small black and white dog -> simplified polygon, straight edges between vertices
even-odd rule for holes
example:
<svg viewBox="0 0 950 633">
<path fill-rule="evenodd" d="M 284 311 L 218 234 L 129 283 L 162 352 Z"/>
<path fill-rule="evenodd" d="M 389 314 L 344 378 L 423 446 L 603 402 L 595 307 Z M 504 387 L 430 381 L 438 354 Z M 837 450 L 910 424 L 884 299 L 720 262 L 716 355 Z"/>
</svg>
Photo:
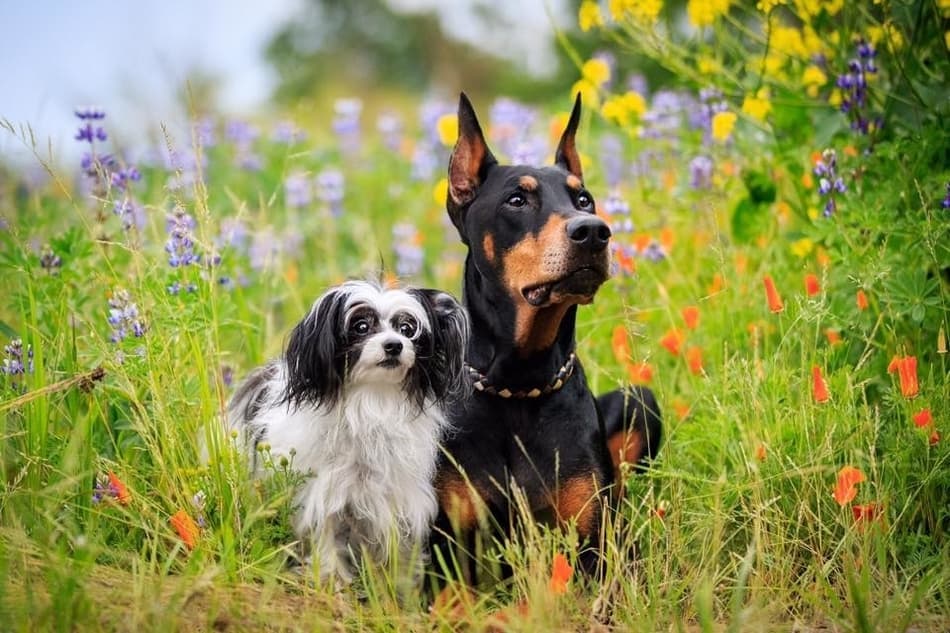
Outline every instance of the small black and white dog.
<svg viewBox="0 0 950 633">
<path fill-rule="evenodd" d="M 384 564 L 395 553 L 401 561 L 414 558 L 421 565 L 420 554 L 438 508 L 433 483 L 440 442 L 447 423 L 443 408 L 466 390 L 462 364 L 469 333 L 467 312 L 451 295 L 434 289 L 388 288 L 370 281 L 349 281 L 328 290 L 315 302 L 307 317 L 293 329 L 285 355 L 254 371 L 236 391 L 228 407 L 228 426 L 242 438 L 255 474 L 263 474 L 256 447 L 266 441 L 273 457 L 288 456 L 292 468 L 306 477 L 295 495 L 294 530 L 321 580 L 333 577 L 347 583 L 352 580 L 362 558 Z"/>
</svg>

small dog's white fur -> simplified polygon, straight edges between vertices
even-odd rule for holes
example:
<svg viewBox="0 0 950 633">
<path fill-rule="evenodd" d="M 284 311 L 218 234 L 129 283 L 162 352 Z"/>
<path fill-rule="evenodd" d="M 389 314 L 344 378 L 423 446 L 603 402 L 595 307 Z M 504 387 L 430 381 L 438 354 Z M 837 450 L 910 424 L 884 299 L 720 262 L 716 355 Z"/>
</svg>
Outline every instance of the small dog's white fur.
<svg viewBox="0 0 950 633">
<path fill-rule="evenodd" d="M 256 452 L 258 443 L 267 442 L 273 458 L 288 457 L 293 469 L 306 476 L 295 495 L 294 531 L 310 554 L 310 561 L 322 579 L 334 576 L 347 583 L 353 578 L 358 563 L 364 555 L 381 564 L 395 554 L 402 560 L 418 559 L 438 508 L 433 483 L 440 438 L 447 425 L 442 405 L 448 393 L 435 393 L 434 389 L 453 390 L 464 384 L 457 375 L 421 387 L 409 374 L 415 367 L 428 380 L 437 372 L 459 373 L 469 327 L 463 309 L 446 293 L 385 288 L 370 282 L 346 282 L 323 295 L 295 332 L 286 355 L 254 371 L 236 392 L 229 407 L 227 424 L 241 436 L 256 474 L 263 474 Z M 312 387 L 312 381 L 292 375 L 301 363 L 337 365 L 310 368 L 319 378 L 337 372 L 341 384 Z M 356 334 L 359 319 L 374 321 L 373 331 L 364 337 Z M 326 354 L 312 354 L 308 346 L 327 346 Z M 423 304 L 428 296 L 434 299 L 428 310 Z M 333 394 L 309 393 L 315 391 L 331 389 Z"/>
</svg>

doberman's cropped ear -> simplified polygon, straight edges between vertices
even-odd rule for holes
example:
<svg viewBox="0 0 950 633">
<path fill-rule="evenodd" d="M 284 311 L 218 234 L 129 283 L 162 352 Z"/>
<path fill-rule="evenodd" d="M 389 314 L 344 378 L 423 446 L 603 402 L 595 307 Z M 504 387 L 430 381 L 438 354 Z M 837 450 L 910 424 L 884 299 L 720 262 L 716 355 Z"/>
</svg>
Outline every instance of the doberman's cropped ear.
<svg viewBox="0 0 950 633">
<path fill-rule="evenodd" d="M 458 138 L 449 162 L 448 177 L 449 186 L 448 191 L 447 208 L 451 219 L 460 232 L 462 239 L 466 240 L 462 227 L 462 209 L 475 198 L 478 187 L 482 184 L 487 170 L 497 162 L 488 147 L 471 103 L 465 94 L 461 92 L 458 111 Z"/>
<path fill-rule="evenodd" d="M 582 180 L 583 178 L 580 158 L 576 148 L 575 137 L 579 122 L 581 109 L 581 95 L 578 91 L 575 101 L 569 120 L 560 140 L 555 156 L 555 164 Z"/>
</svg>

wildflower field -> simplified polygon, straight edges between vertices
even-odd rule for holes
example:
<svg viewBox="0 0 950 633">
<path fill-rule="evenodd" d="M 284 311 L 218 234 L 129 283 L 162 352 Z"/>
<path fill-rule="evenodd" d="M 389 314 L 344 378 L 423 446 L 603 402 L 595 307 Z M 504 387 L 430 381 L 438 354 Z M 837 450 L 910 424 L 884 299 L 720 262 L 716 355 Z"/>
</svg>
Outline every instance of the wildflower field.
<svg viewBox="0 0 950 633">
<path fill-rule="evenodd" d="M 609 523 L 603 584 L 573 572 L 577 547 L 571 534 L 536 525 L 497 548 L 514 575 L 460 606 L 428 609 L 423 597 L 398 601 L 386 570 L 367 570 L 359 592 L 322 587 L 289 570 L 292 473 L 287 462 L 271 462 L 274 477 L 253 482 L 227 443 L 213 442 L 209 462 L 199 454 L 236 384 L 249 370 L 279 353 L 290 329 L 328 284 L 371 274 L 459 294 L 464 250 L 445 212 L 447 159 L 457 131 L 455 97 L 420 97 L 414 107 L 391 108 L 361 95 L 338 100 L 330 113 L 301 109 L 286 118 L 197 117 L 183 130 L 158 127 L 151 147 L 126 147 L 112 139 L 109 107 L 76 109 L 78 164 L 57 162 L 24 124 L 2 120 L 3 131 L 33 148 L 43 179 L 0 170 L 0 467 L 0 630 L 421 630 L 950 631 L 950 180 L 950 4 L 945 0 L 851 2 L 808 0 L 694 0 L 667 7 L 659 0 L 582 1 L 576 34 L 562 34 L 561 46 L 576 61 L 578 82 L 552 103 L 526 104 L 498 95 L 472 94 L 494 153 L 511 163 L 549 163 L 575 93 L 582 94 L 584 112 L 579 140 L 587 185 L 612 229 L 613 278 L 578 316 L 578 350 L 595 394 L 632 382 L 654 388 L 663 412 L 665 437 L 658 460 L 632 478 L 621 512 Z M 580 55 L 573 37 L 595 39 L 598 53 Z M 637 562 L 624 559 L 634 541 Z"/>
</svg>

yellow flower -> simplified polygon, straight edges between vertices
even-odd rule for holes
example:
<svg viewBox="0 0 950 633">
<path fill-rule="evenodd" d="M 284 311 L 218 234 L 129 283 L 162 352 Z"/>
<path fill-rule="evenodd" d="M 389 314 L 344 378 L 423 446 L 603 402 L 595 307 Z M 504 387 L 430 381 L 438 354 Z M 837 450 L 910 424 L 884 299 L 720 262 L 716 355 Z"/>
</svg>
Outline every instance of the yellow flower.
<svg viewBox="0 0 950 633">
<path fill-rule="evenodd" d="M 432 192 L 433 198 L 437 205 L 443 206 L 447 203 L 448 189 L 448 182 L 447 178 L 441 178 L 435 185 Z"/>
<path fill-rule="evenodd" d="M 945 17 L 950 17 L 950 0 L 938 0 L 937 3 L 940 10 L 944 18 Z"/>
<path fill-rule="evenodd" d="M 662 0 L 608 0 L 608 10 L 614 20 L 619 22 L 624 20 L 628 16 L 632 18 L 635 22 L 642 24 L 654 24 L 663 6 Z"/>
<path fill-rule="evenodd" d="M 610 80 L 610 68 L 607 62 L 602 59 L 595 58 L 589 60 L 583 64 L 581 71 L 582 77 L 595 86 L 600 86 Z"/>
<path fill-rule="evenodd" d="M 792 243 L 790 247 L 791 253 L 800 258 L 804 258 L 810 254 L 814 248 L 814 244 L 812 240 L 808 238 L 802 238 Z"/>
<path fill-rule="evenodd" d="M 756 5 L 757 9 L 762 12 L 767 14 L 775 7 L 784 4 L 785 0 L 759 0 Z"/>
<path fill-rule="evenodd" d="M 570 91 L 572 100 L 577 93 L 581 93 L 582 102 L 589 107 L 596 108 L 600 102 L 598 91 L 596 86 L 586 79 L 582 79 L 574 83 Z"/>
<path fill-rule="evenodd" d="M 731 4 L 731 0 L 688 0 L 687 7 L 687 12 L 690 22 L 697 27 L 702 27 L 712 25 L 719 17 L 728 13 Z"/>
<path fill-rule="evenodd" d="M 826 11 L 829 16 L 835 16 L 843 8 L 844 0 L 795 0 L 796 12 L 802 17 L 812 17 L 816 16 L 822 12 L 822 10 Z"/>
<path fill-rule="evenodd" d="M 644 98 L 637 92 L 629 91 L 623 95 L 613 96 L 606 100 L 601 109 L 602 115 L 607 119 L 619 125 L 624 126 L 629 125 L 633 118 L 639 119 L 646 111 L 647 107 Z"/>
<path fill-rule="evenodd" d="M 795 58 L 806 58 L 808 55 L 808 51 L 804 43 L 801 31 L 795 28 L 789 27 L 777 27 L 772 30 L 770 41 L 770 48 L 776 52 L 788 57 Z"/>
<path fill-rule="evenodd" d="M 443 115 L 438 119 L 436 125 L 439 138 L 443 144 L 450 147 L 455 145 L 458 135 L 458 119 L 455 113 Z"/>
<path fill-rule="evenodd" d="M 829 96 L 828 101 L 830 105 L 836 108 L 841 105 L 843 99 L 843 95 L 839 89 L 835 88 Z"/>
<path fill-rule="evenodd" d="M 717 74 L 720 69 L 720 64 L 716 59 L 704 56 L 697 58 L 697 67 L 700 73 L 704 75 Z"/>
<path fill-rule="evenodd" d="M 732 133 L 737 117 L 735 113 L 726 111 L 717 113 L 712 117 L 711 126 L 711 132 L 714 139 L 721 142 L 727 141 L 730 137 Z"/>
<path fill-rule="evenodd" d="M 578 13 L 578 21 L 580 29 L 584 32 L 596 27 L 603 27 L 605 23 L 598 2 L 591 0 L 584 0 L 581 4 Z"/>
<path fill-rule="evenodd" d="M 949 30 L 945 32 L 945 44 L 947 49 L 950 50 L 950 30 Z"/>
<path fill-rule="evenodd" d="M 817 96 L 820 88 L 828 82 L 827 76 L 821 68 L 813 64 L 806 67 L 802 75 L 802 83 L 805 87 L 808 95 L 813 98 Z"/>
<path fill-rule="evenodd" d="M 757 92 L 755 96 L 751 95 L 746 95 L 742 107 L 742 111 L 746 114 L 760 121 L 764 121 L 766 117 L 772 109 L 771 103 L 769 99 L 769 93 L 767 89 L 763 88 Z"/>
</svg>

